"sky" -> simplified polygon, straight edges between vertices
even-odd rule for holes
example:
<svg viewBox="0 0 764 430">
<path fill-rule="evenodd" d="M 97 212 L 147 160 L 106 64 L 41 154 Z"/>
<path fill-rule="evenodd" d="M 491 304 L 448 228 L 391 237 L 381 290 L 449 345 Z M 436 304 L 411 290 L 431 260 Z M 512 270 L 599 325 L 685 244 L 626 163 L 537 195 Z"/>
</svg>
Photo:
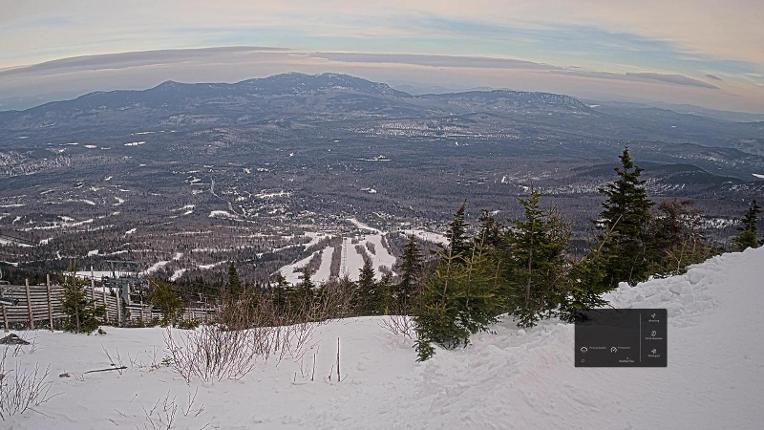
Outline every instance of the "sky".
<svg viewBox="0 0 764 430">
<path fill-rule="evenodd" d="M 322 0 L 304 1 L 91 0 L 37 1 L 0 0 L 0 93 L 0 109 L 99 89 L 138 88 L 169 80 L 230 81 L 289 71 L 350 73 L 415 89 L 461 89 L 491 87 L 560 92 L 590 98 L 685 103 L 730 110 L 764 113 L 764 3 L 760 0 L 578 0 L 452 1 L 446 0 L 372 1 Z M 87 67 L 64 62 L 43 63 L 64 58 L 88 56 Z M 109 54 L 145 52 L 145 56 L 117 56 Z M 201 49 L 238 46 L 237 50 Z M 241 47 L 279 48 L 267 50 Z"/>
</svg>

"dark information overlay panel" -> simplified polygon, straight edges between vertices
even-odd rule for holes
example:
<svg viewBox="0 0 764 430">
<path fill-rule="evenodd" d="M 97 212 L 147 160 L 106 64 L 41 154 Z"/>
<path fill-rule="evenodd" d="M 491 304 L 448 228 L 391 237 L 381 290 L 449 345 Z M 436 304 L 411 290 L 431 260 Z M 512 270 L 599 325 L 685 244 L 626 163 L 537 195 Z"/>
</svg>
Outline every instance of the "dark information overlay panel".
<svg viewBox="0 0 764 430">
<path fill-rule="evenodd" d="M 596 309 L 579 313 L 575 323 L 575 367 L 667 367 L 667 309 Z"/>
</svg>

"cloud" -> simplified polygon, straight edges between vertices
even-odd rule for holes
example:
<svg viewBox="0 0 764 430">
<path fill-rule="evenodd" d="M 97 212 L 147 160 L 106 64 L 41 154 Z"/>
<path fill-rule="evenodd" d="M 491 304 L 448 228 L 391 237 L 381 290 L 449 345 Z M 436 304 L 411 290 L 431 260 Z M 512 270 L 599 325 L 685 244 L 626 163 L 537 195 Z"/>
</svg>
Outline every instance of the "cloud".
<svg viewBox="0 0 764 430">
<path fill-rule="evenodd" d="M 649 80 L 672 84 L 680 85 L 693 86 L 701 88 L 715 89 L 719 89 L 719 87 L 700 80 L 681 75 L 675 74 L 644 73 L 643 73 L 626 73 L 624 76 L 628 79 Z"/>
<path fill-rule="evenodd" d="M 0 70 L 0 78 L 6 78 L 33 73 L 48 74 L 123 69 L 133 67 L 156 66 L 164 64 L 176 64 L 184 61 L 202 58 L 213 60 L 217 57 L 229 55 L 242 54 L 285 52 L 289 50 L 280 48 L 264 47 L 217 47 L 215 48 L 183 49 L 130 52 L 110 54 L 81 56 L 59 59 L 31 65 Z"/>
<path fill-rule="evenodd" d="M 710 79 L 717 81 L 723 81 L 723 79 L 715 75 L 711 74 L 706 74 L 705 76 Z"/>
<path fill-rule="evenodd" d="M 558 66 L 522 60 L 486 57 L 431 55 L 387 54 L 359 53 L 314 53 L 316 57 L 323 58 L 334 61 L 349 62 L 372 63 L 403 64 L 436 67 L 479 68 L 498 69 L 516 69 L 541 71 L 607 79 L 615 79 L 635 81 L 654 81 L 666 84 L 688 86 L 710 89 L 719 89 L 719 87 L 706 82 L 683 75 L 643 72 L 614 73 L 590 71 L 575 67 L 566 69 Z"/>
<path fill-rule="evenodd" d="M 75 97 L 88 92 L 121 89 L 146 89 L 167 80 L 186 82 L 231 82 L 288 72 L 318 73 L 327 72 L 347 73 L 373 80 L 395 84 L 403 88 L 439 88 L 439 91 L 478 88 L 505 88 L 521 90 L 552 92 L 602 100 L 657 101 L 692 104 L 730 110 L 764 112 L 764 88 L 731 86 L 726 81 L 704 80 L 682 74 L 645 70 L 619 73 L 580 67 L 564 67 L 519 59 L 492 57 L 307 51 L 295 49 L 251 47 L 224 47 L 199 49 L 153 51 L 78 57 L 53 61 L 25 67 L 0 70 L 0 109 L 16 109 L 25 108 L 53 100 Z"/>
<path fill-rule="evenodd" d="M 394 54 L 352 53 L 319 53 L 313 54 L 317 57 L 335 61 L 349 62 L 405 64 L 438 67 L 460 67 L 483 68 L 511 68 L 533 70 L 560 70 L 558 66 L 516 59 L 485 57 L 434 55 Z"/>
</svg>

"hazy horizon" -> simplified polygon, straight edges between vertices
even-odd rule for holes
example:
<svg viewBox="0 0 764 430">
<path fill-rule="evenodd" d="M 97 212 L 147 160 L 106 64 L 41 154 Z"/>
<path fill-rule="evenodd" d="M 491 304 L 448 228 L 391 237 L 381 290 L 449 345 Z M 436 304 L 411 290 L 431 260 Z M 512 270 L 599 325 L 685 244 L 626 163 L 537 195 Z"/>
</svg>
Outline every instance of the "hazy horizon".
<svg viewBox="0 0 764 430">
<path fill-rule="evenodd" d="M 96 3 L 75 0 L 62 9 L 47 0 L 29 4 L 0 0 L 0 99 L 0 109 L 20 108 L 98 90 L 146 88 L 165 80 L 227 82 L 287 72 L 340 72 L 403 86 L 457 90 L 483 87 L 552 92 L 594 99 L 686 104 L 731 111 L 764 113 L 764 31 L 760 24 L 764 16 L 764 8 L 759 2 L 744 0 L 722 4 L 713 1 L 637 2 L 500 1 L 486 0 L 468 3 L 453 1 L 388 2 L 378 6 L 340 0 L 315 2 L 231 1 L 213 5 L 204 2 Z"/>
<path fill-rule="evenodd" d="M 764 115 L 764 110 L 747 109 L 726 103 L 707 103 L 695 94 L 698 90 L 717 91 L 715 101 L 720 101 L 718 87 L 683 76 L 642 73 L 615 74 L 562 68 L 546 64 L 503 58 L 436 55 L 378 54 L 343 52 L 304 52 L 280 47 L 235 47 L 142 51 L 71 57 L 30 65 L 0 69 L 0 110 L 23 110 L 49 102 L 75 98 L 95 91 L 138 90 L 148 89 L 168 80 L 190 83 L 234 82 L 286 73 L 342 73 L 388 84 L 397 89 L 415 94 L 501 89 L 558 93 L 598 101 L 628 102 L 660 106 L 674 106 L 685 105 L 724 111 Z M 635 93 L 613 90 L 618 86 L 640 90 Z M 684 98 L 677 100 L 676 94 L 685 94 Z"/>
</svg>

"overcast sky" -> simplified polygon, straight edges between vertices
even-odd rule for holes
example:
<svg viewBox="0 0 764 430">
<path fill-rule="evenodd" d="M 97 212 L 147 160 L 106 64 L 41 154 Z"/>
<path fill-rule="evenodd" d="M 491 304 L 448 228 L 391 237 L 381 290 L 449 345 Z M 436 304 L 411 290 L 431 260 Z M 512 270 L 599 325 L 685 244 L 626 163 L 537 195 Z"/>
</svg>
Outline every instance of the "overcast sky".
<svg viewBox="0 0 764 430">
<path fill-rule="evenodd" d="M 166 1 L 0 0 L 0 70 L 0 92 L 6 92 L 0 103 L 14 108 L 11 98 L 43 100 L 97 89 L 138 88 L 170 79 L 183 80 L 228 81 L 294 70 L 312 72 L 335 71 L 420 87 L 471 88 L 485 86 L 561 92 L 587 97 L 662 101 L 764 113 L 764 0 L 655 0 L 621 1 L 606 0 L 460 1 L 432 0 L 386 1 Z M 160 52 L 137 57 L 113 56 L 89 58 L 87 64 L 59 62 L 40 67 L 23 67 L 61 58 L 130 52 L 230 46 L 278 47 L 282 51 L 218 50 Z"/>
</svg>

